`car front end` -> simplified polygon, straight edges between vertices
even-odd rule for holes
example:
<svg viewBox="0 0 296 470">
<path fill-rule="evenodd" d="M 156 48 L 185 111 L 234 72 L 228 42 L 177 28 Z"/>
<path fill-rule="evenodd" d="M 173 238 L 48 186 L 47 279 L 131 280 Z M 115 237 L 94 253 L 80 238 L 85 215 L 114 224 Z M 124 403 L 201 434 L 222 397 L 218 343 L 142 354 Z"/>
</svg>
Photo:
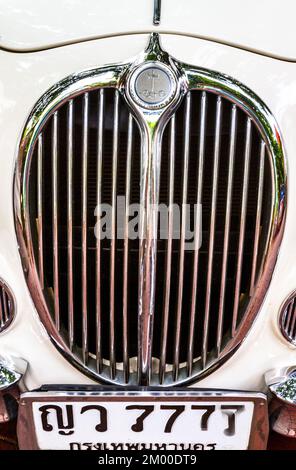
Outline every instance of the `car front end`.
<svg viewBox="0 0 296 470">
<path fill-rule="evenodd" d="M 99 2 L 53 2 L 45 7 L 15 0 L 8 5 L 0 1 L 0 141 L 1 145 L 0 268 L 0 423 L 17 418 L 20 449 L 97 449 L 101 450 L 152 449 L 266 449 L 270 428 L 289 438 L 295 438 L 296 374 L 296 316 L 294 191 L 296 99 L 296 50 L 292 40 L 292 8 L 280 12 L 274 28 L 275 10 L 260 6 L 255 18 L 250 4 L 243 18 L 232 0 L 211 2 L 211 6 L 188 0 L 185 7 L 175 1 L 115 1 L 109 11 Z"/>
</svg>

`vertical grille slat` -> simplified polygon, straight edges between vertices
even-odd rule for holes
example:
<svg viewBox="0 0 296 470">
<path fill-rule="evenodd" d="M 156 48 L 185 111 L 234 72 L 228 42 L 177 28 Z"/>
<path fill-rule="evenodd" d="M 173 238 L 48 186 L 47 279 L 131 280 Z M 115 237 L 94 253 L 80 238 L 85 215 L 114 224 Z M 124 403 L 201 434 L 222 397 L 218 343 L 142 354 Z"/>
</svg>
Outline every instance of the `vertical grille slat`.
<svg viewBox="0 0 296 470">
<path fill-rule="evenodd" d="M 124 251 L 123 274 L 123 363 L 124 379 L 126 383 L 128 383 L 129 377 L 129 368 L 128 345 L 128 338 L 129 334 L 128 329 L 128 271 L 129 249 L 129 226 L 128 228 L 129 218 L 130 192 L 131 188 L 131 169 L 132 163 L 133 141 L 133 118 L 131 114 L 129 114 L 128 127 L 127 156 L 126 171 L 125 194 L 125 210 L 124 233 Z"/>
<path fill-rule="evenodd" d="M 0 300 L 0 331 L 2 331 L 2 329 L 4 326 L 6 322 L 6 320 L 4 316 L 4 312 L 1 299 Z"/>
<path fill-rule="evenodd" d="M 252 123 L 250 118 L 247 118 L 245 143 L 244 160 L 243 187 L 242 185 L 242 198 L 240 220 L 239 234 L 238 253 L 236 272 L 235 290 L 234 297 L 234 303 L 232 323 L 232 336 L 234 336 L 236 331 L 238 316 L 238 312 L 240 292 L 242 272 L 243 254 L 245 235 L 246 212 L 247 206 L 247 202 L 249 179 L 250 154 L 251 150 L 251 143 Z"/>
<path fill-rule="evenodd" d="M 259 239 L 261 224 L 261 217 L 262 209 L 263 193 L 264 177 L 265 155 L 265 149 L 266 145 L 264 141 L 261 141 L 260 150 L 259 174 L 258 183 L 258 195 L 257 204 L 256 221 L 254 243 L 254 247 L 252 263 L 252 269 L 250 287 L 250 295 L 253 295 L 256 277 L 257 266 L 258 250 Z"/>
<path fill-rule="evenodd" d="M 179 260 L 178 287 L 177 307 L 176 318 L 175 355 L 174 353 L 173 376 L 174 380 L 177 380 L 179 371 L 179 365 L 181 325 L 183 294 L 184 261 L 185 253 L 185 242 L 186 220 L 186 210 L 188 179 L 188 173 L 190 149 L 190 130 L 191 108 L 191 93 L 188 93 L 186 97 L 184 124 L 184 146 L 183 169 L 182 191 L 181 212 L 181 230 L 180 237 Z"/>
<path fill-rule="evenodd" d="M 292 302 L 288 305 L 288 309 L 287 307 L 284 323 L 284 326 L 285 330 L 289 331 L 290 321 L 291 321 L 293 308 L 294 302 Z"/>
<path fill-rule="evenodd" d="M 237 107 L 234 105 L 232 106 L 231 117 L 230 141 L 229 152 L 228 177 L 227 184 L 226 209 L 224 230 L 223 253 L 220 291 L 218 316 L 217 335 L 217 354 L 220 355 L 222 337 L 225 296 L 227 268 L 229 246 L 229 242 L 231 218 L 232 189 L 233 187 L 234 162 L 235 156 L 235 149 L 237 133 Z"/>
<path fill-rule="evenodd" d="M 59 288 L 59 248 L 58 225 L 59 222 L 58 217 L 58 131 L 59 115 L 57 110 L 53 116 L 52 139 L 52 199 L 53 197 L 52 205 L 53 215 L 52 213 L 53 225 L 53 272 L 54 270 L 53 279 L 54 301 L 55 323 L 56 327 L 59 332 L 60 328 L 60 321 Z"/>
<path fill-rule="evenodd" d="M 88 277 L 87 268 L 88 226 L 87 227 L 88 219 L 87 209 L 88 199 L 88 190 L 87 186 L 88 180 L 88 145 L 89 123 L 89 94 L 85 92 L 83 99 L 83 124 L 82 147 L 82 218 L 81 222 L 82 226 L 82 252 L 81 256 L 82 286 L 82 355 L 84 364 L 88 363 L 88 298 L 87 285 Z"/>
<path fill-rule="evenodd" d="M 291 319 L 291 323 L 289 331 L 289 336 L 294 339 L 295 339 L 295 332 L 294 330 L 296 322 L 296 303 L 295 301 L 292 310 Z"/>
<path fill-rule="evenodd" d="M 116 369 L 115 344 L 115 271 L 116 227 L 116 208 L 117 200 L 116 202 L 117 178 L 119 133 L 119 92 L 116 90 L 114 100 L 113 142 L 112 165 L 112 206 L 111 237 L 110 260 L 110 376 L 112 379 L 115 377 Z"/>
<path fill-rule="evenodd" d="M 96 315 L 96 370 L 100 373 L 102 369 L 102 328 L 101 295 L 101 240 L 97 233 L 96 240 Z M 103 152 L 103 143 L 104 121 L 104 106 L 105 102 L 104 89 L 100 89 L 98 96 L 98 109 L 99 107 L 98 116 L 97 145 L 97 182 L 96 205 L 98 211 L 102 201 L 102 174 Z"/>
<path fill-rule="evenodd" d="M 43 138 L 42 133 L 38 137 L 38 158 L 37 167 L 38 165 L 37 174 L 38 176 L 37 187 L 38 211 L 38 262 L 40 283 L 43 290 L 44 286 L 44 273 L 43 250 Z"/>
<path fill-rule="evenodd" d="M 68 290 L 68 317 L 69 339 L 69 345 L 71 350 L 73 349 L 74 341 L 74 310 L 73 287 L 73 124 L 74 126 L 73 117 L 73 100 L 70 100 L 68 105 L 67 126 L 67 199 L 67 268 Z"/>
<path fill-rule="evenodd" d="M 197 210 L 200 211 L 200 207 L 202 203 L 203 179 L 204 175 L 204 160 L 206 140 L 206 120 L 207 98 L 206 92 L 202 92 L 201 97 L 200 122 L 200 131 L 198 153 L 198 168 L 197 191 L 196 200 L 197 206 Z M 190 318 L 188 348 L 187 363 L 188 363 L 187 374 L 191 375 L 192 371 L 193 359 L 194 335 L 196 316 L 197 287 L 199 263 L 199 247 L 195 247 L 193 263 L 192 292 Z M 202 242 L 196 235 L 196 232 L 200 230 L 197 225 L 195 228 L 195 238 L 198 242 Z M 198 219 L 196 223 L 201 223 Z M 197 215 L 201 215 L 199 211 Z"/>
<path fill-rule="evenodd" d="M 7 301 L 8 303 L 8 301 L 6 293 L 5 288 L 2 286 L 1 290 L 2 294 L 3 307 L 4 313 L 4 321 L 7 322 L 9 318 L 9 311 Z"/>
<path fill-rule="evenodd" d="M 174 192 L 175 164 L 176 124 L 176 119 L 174 115 L 170 122 L 170 131 L 169 154 L 169 179 L 168 202 L 169 206 L 168 221 L 168 236 L 166 252 L 165 284 L 164 300 L 163 305 L 163 319 L 161 339 L 160 359 L 159 368 L 159 377 L 160 383 L 163 383 L 166 366 L 166 355 L 168 331 L 169 313 L 170 302 L 171 284 L 172 255 L 173 229 L 173 214 Z"/>
<path fill-rule="evenodd" d="M 216 104 L 215 140 L 214 145 L 214 151 L 213 174 L 212 185 L 211 206 L 210 225 L 209 244 L 208 255 L 207 276 L 206 285 L 205 308 L 203 331 L 202 358 L 203 368 L 206 364 L 208 351 L 208 334 L 210 310 L 212 283 L 212 277 L 215 237 L 216 215 L 218 184 L 218 178 L 220 154 L 221 132 L 222 106 L 222 98 L 218 96 Z"/>
<path fill-rule="evenodd" d="M 193 90 L 188 93 L 164 126 L 158 149 L 160 153 L 150 154 L 137 118 L 133 115 L 120 91 L 111 87 L 97 87 L 71 97 L 54 109 L 36 137 L 29 174 L 29 219 L 36 270 L 52 324 L 80 367 L 99 379 L 118 385 L 168 385 L 186 382 L 203 374 L 225 355 L 225 350 L 234 343 L 264 267 L 272 225 L 270 221 L 273 207 L 273 171 L 269 148 L 254 121 L 236 101 L 209 90 Z M 144 216 L 141 208 L 137 223 L 129 212 L 130 204 L 145 204 L 158 201 L 167 206 L 167 236 L 162 237 L 163 229 L 152 209 Z M 289 334 L 295 337 L 296 314 L 292 308 L 285 315 L 285 326 Z M 138 225 L 146 233 L 144 240 L 130 238 L 130 230 Z M 5 321 L 4 298 L 1 302 L 0 327 Z M 117 213 L 122 196 L 125 200 L 121 215 Z M 102 220 L 110 222 L 103 237 Z M 195 237 L 187 240 L 188 229 Z M 157 230 L 157 240 L 152 236 Z"/>
</svg>

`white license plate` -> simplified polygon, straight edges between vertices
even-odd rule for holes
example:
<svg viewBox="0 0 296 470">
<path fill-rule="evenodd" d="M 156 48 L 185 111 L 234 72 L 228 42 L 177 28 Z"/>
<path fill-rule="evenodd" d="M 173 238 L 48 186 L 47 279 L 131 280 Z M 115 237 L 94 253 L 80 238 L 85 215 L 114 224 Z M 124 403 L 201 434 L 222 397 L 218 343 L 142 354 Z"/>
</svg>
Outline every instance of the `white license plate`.
<svg viewBox="0 0 296 470">
<path fill-rule="evenodd" d="M 26 393 L 21 396 L 18 430 L 20 449 L 115 450 L 143 450 L 148 449 L 165 450 L 199 450 L 265 448 L 268 432 L 266 398 L 264 394 L 244 393 L 245 394 L 213 391 L 208 392 L 191 391 L 186 392 L 159 391 L 143 392 L 96 392 L 92 393 L 82 392 L 55 392 Z"/>
</svg>

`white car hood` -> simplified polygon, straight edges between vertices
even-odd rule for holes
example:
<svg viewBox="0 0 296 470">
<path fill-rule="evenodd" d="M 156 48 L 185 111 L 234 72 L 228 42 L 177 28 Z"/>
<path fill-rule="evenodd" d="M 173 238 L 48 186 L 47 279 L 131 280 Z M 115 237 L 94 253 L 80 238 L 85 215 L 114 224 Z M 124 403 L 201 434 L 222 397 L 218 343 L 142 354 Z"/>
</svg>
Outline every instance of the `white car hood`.
<svg viewBox="0 0 296 470">
<path fill-rule="evenodd" d="M 0 0 L 0 48 L 15 51 L 29 51 L 45 49 L 71 43 L 122 34 L 153 31 L 183 34 L 211 40 L 291 61 L 296 60 L 295 20 L 296 12 L 296 3 L 292 0 L 254 0 L 241 2 L 237 0 L 182 0 L 162 0 L 161 21 L 159 26 L 153 25 L 153 8 L 154 0 L 50 0 Z"/>
</svg>

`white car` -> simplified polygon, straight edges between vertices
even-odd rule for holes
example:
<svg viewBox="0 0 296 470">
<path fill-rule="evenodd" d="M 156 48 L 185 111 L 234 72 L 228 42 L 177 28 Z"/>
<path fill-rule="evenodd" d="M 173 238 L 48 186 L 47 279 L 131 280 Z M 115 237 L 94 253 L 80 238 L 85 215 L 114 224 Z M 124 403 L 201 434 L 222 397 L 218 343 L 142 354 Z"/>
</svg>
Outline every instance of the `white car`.
<svg viewBox="0 0 296 470">
<path fill-rule="evenodd" d="M 1 154 L 0 197 L 0 423 L 17 417 L 20 449 L 161 449 L 265 449 L 270 428 L 292 438 L 296 438 L 296 227 L 295 220 L 296 206 L 296 79 L 295 4 L 288 0 L 280 8 L 277 1 L 248 1 L 247 8 L 232 0 L 185 0 L 114 0 L 110 5 L 98 0 L 0 1 L 0 142 Z"/>
</svg>

